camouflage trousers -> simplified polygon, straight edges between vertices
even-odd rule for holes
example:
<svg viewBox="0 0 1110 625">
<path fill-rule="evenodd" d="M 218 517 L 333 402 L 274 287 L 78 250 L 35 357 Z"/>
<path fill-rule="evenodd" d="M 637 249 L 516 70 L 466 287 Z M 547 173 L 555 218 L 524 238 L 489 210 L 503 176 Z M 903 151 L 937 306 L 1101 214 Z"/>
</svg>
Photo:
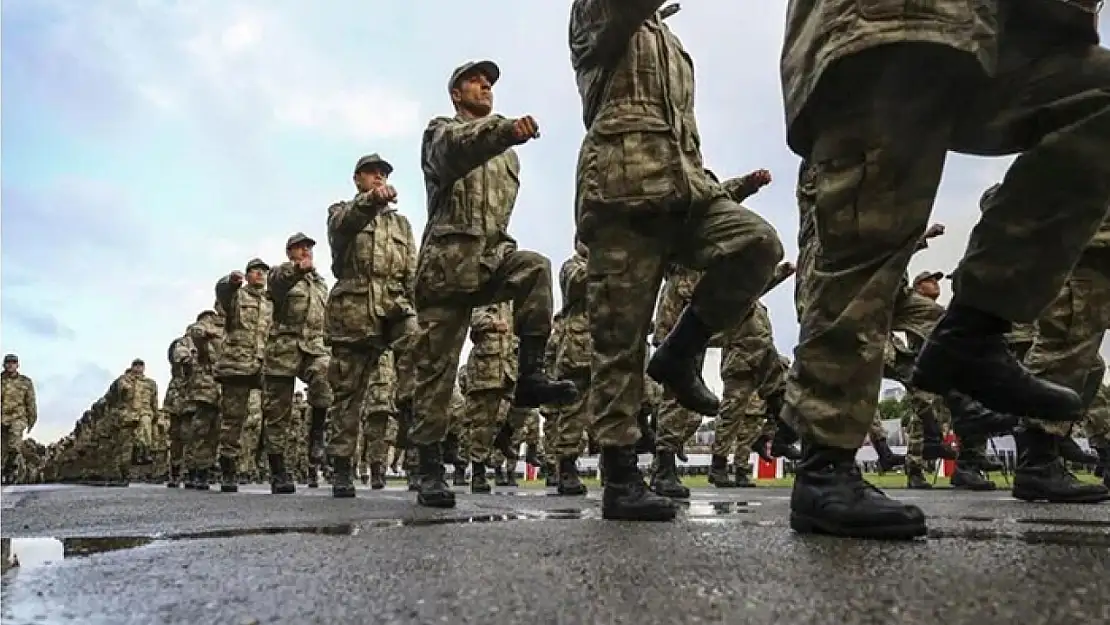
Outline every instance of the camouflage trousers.
<svg viewBox="0 0 1110 625">
<path fill-rule="evenodd" d="M 523 339 L 542 338 L 545 342 L 550 335 L 553 310 L 553 298 L 550 260 L 542 255 L 532 251 L 514 250 L 506 254 L 499 265 L 490 271 L 473 260 L 481 275 L 466 277 L 475 281 L 474 292 L 445 297 L 422 287 L 417 288 L 417 304 L 419 327 L 412 346 L 412 366 L 414 370 L 414 420 L 410 432 L 410 440 L 417 445 L 429 445 L 442 442 L 448 434 L 451 419 L 449 407 L 455 386 L 460 357 L 470 325 L 472 308 L 505 300 L 513 302 L 513 327 L 515 334 Z M 482 450 L 472 451 L 472 457 Z"/>
<path fill-rule="evenodd" d="M 733 448 L 745 450 L 742 457 L 747 457 L 751 446 L 764 430 L 767 418 L 765 398 L 780 390 L 784 383 L 786 371 L 773 342 L 770 322 L 765 308 L 757 306 L 750 317 L 732 334 L 729 343 L 722 352 L 720 372 L 724 388 L 720 414 L 714 425 L 715 436 L 712 454 L 725 456 Z"/>
<path fill-rule="evenodd" d="M 387 465 L 390 461 L 390 451 L 395 447 L 398 428 L 396 418 L 388 415 L 386 426 L 381 433 L 371 432 L 364 426 L 359 447 L 359 475 L 366 475 L 371 464 Z"/>
<path fill-rule="evenodd" d="M 198 401 L 192 403 L 189 410 L 190 420 L 190 431 L 188 437 L 190 449 L 184 456 L 190 461 L 186 466 L 187 470 L 208 470 L 214 467 L 220 444 L 221 432 L 221 416 L 220 411 L 216 404 Z"/>
<path fill-rule="evenodd" d="M 513 436 L 511 440 L 512 447 L 519 454 L 521 445 L 533 446 L 538 452 L 543 453 L 540 448 L 541 442 L 539 418 L 538 410 L 518 407 L 509 407 L 506 418 L 513 426 Z M 520 459 L 508 459 L 498 450 L 492 450 L 490 464 L 494 467 L 504 467 L 507 472 L 515 472 Z"/>
<path fill-rule="evenodd" d="M 1104 217 L 1110 197 L 1110 161 L 1090 156 L 1105 153 L 1110 142 L 1110 50 L 1086 45 L 1058 46 L 1035 37 L 1000 37 L 999 63 L 993 76 L 971 86 L 963 81 L 965 68 L 942 46 L 888 44 L 840 60 L 825 73 L 808 107 L 815 138 L 807 156 L 816 169 L 814 215 L 818 244 L 807 280 L 812 295 L 804 311 L 787 398 L 800 434 L 818 444 L 853 449 L 859 446 L 875 413 L 882 371 L 883 351 L 904 273 L 929 220 L 948 150 L 997 155 L 1018 153 L 992 205 L 973 229 L 967 252 L 955 274 L 953 303 L 1013 321 L 1032 321 L 1058 293 L 1072 266 Z M 1077 172 L 1063 192 L 1058 186 L 1058 171 Z M 926 71 L 934 80 L 919 80 Z"/>
<path fill-rule="evenodd" d="M 924 420 L 931 419 L 937 423 L 938 427 L 950 423 L 951 419 L 943 399 L 936 395 L 907 386 L 907 393 L 910 399 L 911 413 L 906 419 L 904 424 L 907 441 L 907 450 L 905 458 L 906 469 L 924 467 L 923 453 L 925 440 L 925 431 Z"/>
<path fill-rule="evenodd" d="M 14 470 L 15 463 L 21 451 L 21 447 L 25 431 L 27 430 L 27 421 L 20 419 L 15 419 L 3 424 L 0 428 L 0 441 L 2 441 L 3 455 L 2 459 L 4 467 L 5 475 Z"/>
<path fill-rule="evenodd" d="M 366 409 L 371 393 L 381 393 L 382 386 L 388 384 L 393 371 L 386 373 L 386 348 L 382 346 L 358 345 L 333 345 L 328 374 L 328 380 L 334 396 L 334 403 L 328 414 L 327 454 L 332 457 L 355 458 L 360 438 L 369 429 L 371 434 L 381 438 L 387 425 L 388 413 L 374 415 L 373 419 L 366 418 Z"/>
<path fill-rule="evenodd" d="M 585 432 L 589 428 L 591 420 L 588 406 L 590 375 L 588 368 L 575 371 L 564 372 L 563 377 L 574 382 L 579 394 L 575 401 L 564 406 L 547 408 L 550 416 L 544 421 L 544 436 L 547 451 L 560 458 L 580 456 L 585 450 Z"/>
<path fill-rule="evenodd" d="M 732 328 L 749 314 L 784 253 L 777 232 L 761 216 L 724 197 L 693 206 L 662 205 L 636 210 L 615 201 L 610 204 L 578 207 L 578 236 L 590 250 L 587 269 L 587 305 L 593 347 L 592 376 L 588 404 L 598 443 L 602 446 L 633 446 L 641 437 L 637 419 L 644 403 L 643 364 L 648 353 L 643 331 L 650 326 L 666 266 L 673 262 L 705 272 L 692 293 L 689 309 L 714 332 Z"/>
<path fill-rule="evenodd" d="M 239 378 L 231 378 L 223 380 L 219 407 L 220 413 L 219 456 L 233 461 L 237 464 L 243 456 L 243 431 L 249 418 L 253 411 L 261 412 L 260 381 L 255 377 L 245 377 Z"/>
<path fill-rule="evenodd" d="M 1050 307 L 1038 319 L 1038 332 L 1032 347 L 1025 357 L 1025 364 L 1034 374 L 1072 389 L 1081 395 L 1089 407 L 1094 402 L 1101 387 L 1099 348 L 1106 330 L 1110 328 L 1110 248 L 1100 248 L 1086 250 Z M 1028 423 L 1045 431 L 1062 436 L 1069 435 L 1072 423 L 1066 422 L 1047 422 L 1029 419 Z"/>
<path fill-rule="evenodd" d="M 293 401 L 296 378 L 304 381 L 307 387 L 307 398 L 310 406 L 325 409 L 330 408 L 333 402 L 333 395 L 328 379 L 329 356 L 309 354 L 301 352 L 297 364 L 297 372 L 295 376 L 281 376 L 267 375 L 264 380 L 262 403 L 262 411 L 265 424 L 265 437 L 263 443 L 267 454 L 276 454 L 284 457 L 291 456 L 292 438 L 305 436 L 294 428 L 293 415 Z"/>
<path fill-rule="evenodd" d="M 492 444 L 500 424 L 508 417 L 509 403 L 506 398 L 507 390 L 503 388 L 493 388 L 491 389 L 467 389 L 465 409 L 467 428 L 467 437 L 470 462 L 490 462 L 493 449 Z"/>
<path fill-rule="evenodd" d="M 171 469 L 176 475 L 183 467 L 188 466 L 188 454 L 192 451 L 188 440 L 191 433 L 191 415 L 183 412 L 172 412 L 169 416 L 169 429 L 168 433 L 169 443 L 169 454 Z"/>
</svg>

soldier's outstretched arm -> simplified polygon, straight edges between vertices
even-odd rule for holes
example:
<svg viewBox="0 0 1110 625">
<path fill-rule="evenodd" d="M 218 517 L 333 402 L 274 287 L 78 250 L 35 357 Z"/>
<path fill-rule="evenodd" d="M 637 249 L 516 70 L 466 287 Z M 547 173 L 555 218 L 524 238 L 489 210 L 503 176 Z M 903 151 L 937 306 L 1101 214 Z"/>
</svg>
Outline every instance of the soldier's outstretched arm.
<svg viewBox="0 0 1110 625">
<path fill-rule="evenodd" d="M 518 143 L 514 137 L 514 121 L 498 114 L 482 118 L 464 121 L 446 117 L 438 117 L 430 121 L 423 134 L 422 157 L 426 171 L 430 170 L 442 182 L 454 181 Z"/>
<path fill-rule="evenodd" d="M 291 262 L 286 262 L 272 268 L 269 272 L 266 285 L 271 299 L 275 301 L 284 300 L 286 296 L 301 277 L 307 272 L 301 271 L 297 265 Z"/>
<path fill-rule="evenodd" d="M 387 204 L 381 200 L 371 192 L 364 192 L 359 194 L 350 202 L 339 202 L 329 207 L 327 223 L 329 239 L 353 236 L 365 228 Z"/>
<path fill-rule="evenodd" d="M 233 282 L 230 274 L 223 277 L 216 283 L 215 290 L 216 299 L 224 309 L 224 311 L 229 313 L 232 309 L 232 305 L 234 298 L 240 287 L 239 283 Z"/>
<path fill-rule="evenodd" d="M 575 0 L 571 10 L 570 43 L 573 69 L 609 62 L 623 53 L 630 39 L 643 23 L 659 10 L 666 0 Z"/>
</svg>

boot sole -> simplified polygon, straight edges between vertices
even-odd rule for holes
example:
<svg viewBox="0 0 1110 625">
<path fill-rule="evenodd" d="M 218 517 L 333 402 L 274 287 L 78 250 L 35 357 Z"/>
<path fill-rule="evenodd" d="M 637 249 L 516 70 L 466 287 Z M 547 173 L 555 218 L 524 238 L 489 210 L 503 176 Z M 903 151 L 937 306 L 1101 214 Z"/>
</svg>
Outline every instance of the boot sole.
<svg viewBox="0 0 1110 625">
<path fill-rule="evenodd" d="M 1033 503 L 1036 502 L 1045 502 L 1055 504 L 1099 504 L 1110 500 L 1110 493 L 1092 493 L 1076 497 L 1053 497 L 1045 496 L 1040 493 L 1025 492 L 1014 489 L 1011 493 L 1013 497 L 1022 501 Z"/>
<path fill-rule="evenodd" d="M 790 528 L 796 532 L 803 534 L 813 534 L 834 536 L 848 538 L 886 540 L 910 540 L 927 535 L 927 528 L 925 523 L 909 525 L 874 526 L 864 528 L 860 527 L 847 527 L 830 523 L 822 519 L 791 512 L 790 519 Z"/>
<path fill-rule="evenodd" d="M 602 519 L 612 521 L 645 522 L 667 522 L 675 520 L 678 512 L 676 508 L 656 511 L 648 515 L 635 516 L 627 514 L 615 513 L 602 508 Z"/>
<path fill-rule="evenodd" d="M 418 495 L 417 499 L 417 503 L 422 506 L 426 507 L 442 509 L 448 509 L 453 508 L 457 505 L 454 497 L 448 498 L 427 498 L 422 495 Z"/>
<path fill-rule="evenodd" d="M 957 382 L 956 377 L 947 370 L 926 374 L 915 364 L 910 377 L 910 384 L 920 390 L 942 396 L 951 391 L 958 391 L 977 401 L 987 408 L 996 412 L 1008 414 L 1022 413 L 1022 409 L 1009 406 L 992 406 L 983 402 L 972 393 L 968 392 Z M 1080 407 L 1076 405 L 1055 410 L 1046 411 L 1042 414 L 1025 414 L 1024 416 L 1050 422 L 1071 422 L 1076 420 L 1073 412 Z M 1033 411 L 1038 413 L 1042 411 Z"/>
</svg>

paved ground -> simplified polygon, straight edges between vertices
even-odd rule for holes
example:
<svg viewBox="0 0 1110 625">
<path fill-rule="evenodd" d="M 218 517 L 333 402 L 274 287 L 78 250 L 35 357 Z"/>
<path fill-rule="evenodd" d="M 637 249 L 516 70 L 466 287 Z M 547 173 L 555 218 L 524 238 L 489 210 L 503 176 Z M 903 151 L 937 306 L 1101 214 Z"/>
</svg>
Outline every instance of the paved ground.
<svg viewBox="0 0 1110 625">
<path fill-rule="evenodd" d="M 346 623 L 570 624 L 653 623 L 927 624 L 1022 625 L 1110 622 L 1110 506 L 1055 506 L 1023 504 L 1004 493 L 900 492 L 930 514 L 930 537 L 913 543 L 886 543 L 797 536 L 785 525 L 789 490 L 772 488 L 738 491 L 697 490 L 685 515 L 673 524 L 625 524 L 600 521 L 595 498 L 559 498 L 537 489 L 461 498 L 454 512 L 415 509 L 407 492 L 361 490 L 356 500 L 333 500 L 326 489 L 277 498 L 258 486 L 234 496 L 136 485 L 126 489 L 41 486 L 6 488 L 0 501 L 4 550 L 18 557 L 21 565 L 5 573 L 0 584 L 3 623 L 159 624 Z"/>
</svg>

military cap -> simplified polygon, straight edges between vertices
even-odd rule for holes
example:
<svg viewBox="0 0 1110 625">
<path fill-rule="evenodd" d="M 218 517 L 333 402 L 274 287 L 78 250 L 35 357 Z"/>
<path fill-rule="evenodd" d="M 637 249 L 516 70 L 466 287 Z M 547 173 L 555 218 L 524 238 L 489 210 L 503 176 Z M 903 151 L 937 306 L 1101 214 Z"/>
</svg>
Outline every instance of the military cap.
<svg viewBox="0 0 1110 625">
<path fill-rule="evenodd" d="M 267 272 L 270 268 L 269 265 L 262 260 L 258 258 L 252 258 L 246 265 L 245 270 L 249 272 L 253 269 L 259 268 Z"/>
<path fill-rule="evenodd" d="M 469 61 L 456 68 L 451 74 L 447 86 L 449 92 L 456 88 L 459 81 L 465 76 L 475 71 L 483 73 L 492 85 L 498 81 L 501 71 L 497 64 L 490 60 L 483 60 L 479 61 Z"/>
<path fill-rule="evenodd" d="M 13 362 L 19 363 L 18 356 L 12 353 L 4 355 L 3 361 L 4 363 Z"/>
<path fill-rule="evenodd" d="M 913 283 L 914 286 L 926 280 L 939 280 L 945 277 L 944 272 L 932 272 L 926 271 L 920 273 L 914 278 Z"/>
<path fill-rule="evenodd" d="M 379 170 L 388 176 L 394 171 L 394 167 L 377 153 L 373 153 L 360 157 L 356 163 L 354 173 L 358 173 L 367 169 L 375 169 Z"/>
<path fill-rule="evenodd" d="M 131 362 L 131 366 L 145 366 L 145 362 L 140 358 L 136 358 Z"/>
<path fill-rule="evenodd" d="M 307 235 L 301 232 L 296 232 L 287 239 L 286 246 L 287 250 L 302 243 L 311 246 L 316 246 L 316 241 Z"/>
<path fill-rule="evenodd" d="M 981 211 L 985 210 L 987 206 L 993 199 L 997 192 L 1000 188 L 1002 184 L 995 184 L 985 190 L 980 199 L 980 209 Z"/>
</svg>

